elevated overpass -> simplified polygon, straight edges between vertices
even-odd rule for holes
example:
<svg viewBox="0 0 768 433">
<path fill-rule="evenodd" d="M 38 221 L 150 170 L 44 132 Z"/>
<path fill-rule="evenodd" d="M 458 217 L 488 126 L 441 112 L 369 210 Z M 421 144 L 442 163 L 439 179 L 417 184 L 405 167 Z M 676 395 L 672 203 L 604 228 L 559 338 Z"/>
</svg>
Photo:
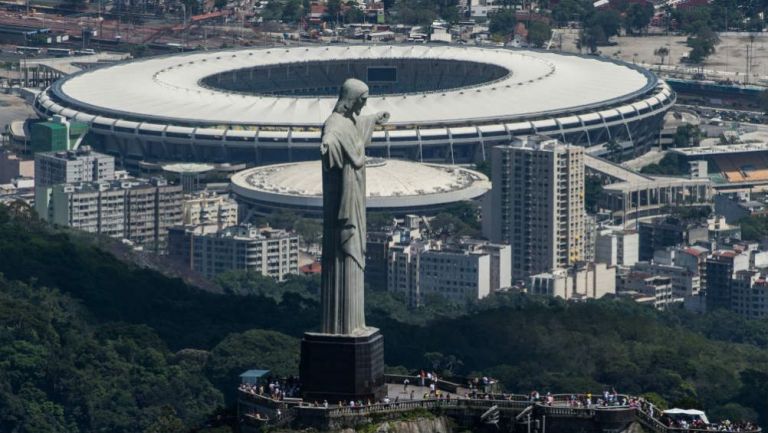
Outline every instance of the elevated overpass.
<svg viewBox="0 0 768 433">
<path fill-rule="evenodd" d="M 115 62 L 127 59 L 131 55 L 124 53 L 98 53 L 92 55 L 45 58 L 36 58 L 26 59 L 21 62 L 22 79 L 21 79 L 23 87 L 44 87 L 49 85 L 58 78 L 69 75 L 74 74 L 83 70 L 83 65 Z"/>
<path fill-rule="evenodd" d="M 626 224 L 630 221 L 658 215 L 665 213 L 667 207 L 705 205 L 710 203 L 712 198 L 712 182 L 707 178 L 699 178 L 650 175 L 646 175 L 601 158 L 586 154 L 584 158 L 586 169 L 607 179 L 610 183 L 604 185 L 600 206 L 611 211 L 613 221 L 618 224 Z"/>
</svg>

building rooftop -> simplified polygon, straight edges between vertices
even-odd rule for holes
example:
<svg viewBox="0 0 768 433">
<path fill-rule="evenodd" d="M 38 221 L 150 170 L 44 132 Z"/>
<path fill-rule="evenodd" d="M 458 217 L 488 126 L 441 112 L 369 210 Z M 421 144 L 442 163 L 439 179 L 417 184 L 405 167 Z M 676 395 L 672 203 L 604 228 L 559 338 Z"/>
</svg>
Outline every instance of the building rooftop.
<svg viewBox="0 0 768 433">
<path fill-rule="evenodd" d="M 214 170 L 215 168 L 213 165 L 200 163 L 176 163 L 172 164 L 163 165 L 162 167 L 164 171 L 177 174 L 202 174 Z"/>
<path fill-rule="evenodd" d="M 476 171 L 456 166 L 420 163 L 401 160 L 374 158 L 368 158 L 366 165 L 366 189 L 369 207 L 383 207 L 412 204 L 416 206 L 422 205 L 452 203 L 458 201 L 473 199 L 483 195 L 490 189 L 490 182 L 486 176 Z M 233 192 L 240 196 L 268 201 L 322 207 L 322 170 L 320 161 L 308 161 L 251 168 L 238 173 L 231 178 Z"/>
</svg>

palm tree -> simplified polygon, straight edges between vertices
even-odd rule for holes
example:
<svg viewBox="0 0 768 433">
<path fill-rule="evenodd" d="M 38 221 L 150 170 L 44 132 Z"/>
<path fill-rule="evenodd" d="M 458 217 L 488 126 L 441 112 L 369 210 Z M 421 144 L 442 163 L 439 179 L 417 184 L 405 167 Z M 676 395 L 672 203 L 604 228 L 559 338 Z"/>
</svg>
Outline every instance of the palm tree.
<svg viewBox="0 0 768 433">
<path fill-rule="evenodd" d="M 658 56 L 660 58 L 660 62 L 663 66 L 665 58 L 669 55 L 669 48 L 665 47 L 659 47 L 654 51 L 654 55 Z"/>
</svg>

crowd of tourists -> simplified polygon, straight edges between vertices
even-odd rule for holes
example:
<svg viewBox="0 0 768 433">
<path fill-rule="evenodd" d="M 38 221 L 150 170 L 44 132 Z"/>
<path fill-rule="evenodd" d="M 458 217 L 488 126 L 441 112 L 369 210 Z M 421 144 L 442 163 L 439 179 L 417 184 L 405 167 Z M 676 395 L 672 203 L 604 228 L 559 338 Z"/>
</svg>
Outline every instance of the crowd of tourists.
<svg viewBox="0 0 768 433">
<path fill-rule="evenodd" d="M 286 398 L 295 398 L 300 397 L 300 384 L 297 378 L 290 376 L 284 379 L 272 378 L 263 381 L 263 384 L 252 384 L 244 383 L 239 386 L 239 390 L 257 395 L 270 398 L 273 400 L 282 400 Z"/>
<path fill-rule="evenodd" d="M 717 432 L 737 433 L 754 432 L 758 430 L 758 426 L 750 422 L 733 422 L 729 420 L 725 420 L 719 423 L 711 424 L 706 423 L 700 419 L 691 420 L 681 419 L 675 419 L 669 416 L 663 415 L 660 420 L 663 423 L 669 428 L 689 431 L 694 430 Z"/>
</svg>

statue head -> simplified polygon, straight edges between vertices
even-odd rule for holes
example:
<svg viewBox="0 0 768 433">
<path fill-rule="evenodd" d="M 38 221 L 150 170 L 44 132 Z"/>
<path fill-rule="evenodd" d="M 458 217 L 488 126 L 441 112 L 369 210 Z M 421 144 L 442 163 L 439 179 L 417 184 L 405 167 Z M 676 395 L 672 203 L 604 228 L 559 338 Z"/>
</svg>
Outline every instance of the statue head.
<svg viewBox="0 0 768 433">
<path fill-rule="evenodd" d="M 359 115 L 362 109 L 365 105 L 367 101 L 369 89 L 367 85 L 363 82 L 354 78 L 350 78 L 345 81 L 342 86 L 340 92 L 339 97 L 334 109 L 334 112 L 345 114 L 354 114 Z"/>
</svg>

